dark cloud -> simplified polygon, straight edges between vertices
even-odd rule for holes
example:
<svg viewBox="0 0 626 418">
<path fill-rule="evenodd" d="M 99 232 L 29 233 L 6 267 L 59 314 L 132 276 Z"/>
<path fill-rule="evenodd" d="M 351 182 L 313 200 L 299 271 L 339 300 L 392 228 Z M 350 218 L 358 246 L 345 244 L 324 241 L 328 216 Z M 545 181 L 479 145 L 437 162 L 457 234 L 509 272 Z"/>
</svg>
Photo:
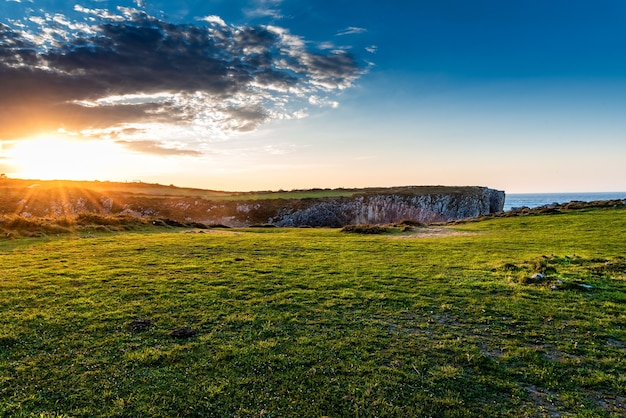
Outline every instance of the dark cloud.
<svg viewBox="0 0 626 418">
<path fill-rule="evenodd" d="M 305 41 L 281 28 L 269 26 L 227 26 L 216 16 L 206 17 L 201 25 L 171 24 L 138 10 L 120 8 L 116 13 L 75 7 L 79 14 L 97 18 L 97 23 L 70 22 L 63 16 L 36 18 L 37 29 L 13 28 L 0 23 L 0 139 L 8 139 L 61 129 L 74 132 L 90 131 L 93 136 L 101 129 L 111 134 L 112 130 L 139 129 L 150 123 L 192 125 L 208 136 L 233 131 L 250 131 L 274 117 L 287 118 L 301 111 L 311 96 L 329 95 L 348 86 L 364 72 L 355 57 L 347 53 L 319 53 L 308 50 Z M 132 149 L 162 153 L 188 152 L 160 147 L 156 142 L 136 142 Z"/>
</svg>

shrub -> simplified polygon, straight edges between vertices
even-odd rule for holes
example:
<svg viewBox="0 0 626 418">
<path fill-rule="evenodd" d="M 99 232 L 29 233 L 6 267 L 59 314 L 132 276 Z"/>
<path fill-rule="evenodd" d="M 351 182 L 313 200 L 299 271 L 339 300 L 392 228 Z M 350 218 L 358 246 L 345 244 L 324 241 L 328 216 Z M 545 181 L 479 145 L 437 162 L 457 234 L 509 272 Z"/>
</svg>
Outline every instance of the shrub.
<svg viewBox="0 0 626 418">
<path fill-rule="evenodd" d="M 362 224 L 356 225 L 348 225 L 343 227 L 340 231 L 348 233 L 369 234 L 380 234 L 388 232 L 387 228 L 378 225 Z"/>
<path fill-rule="evenodd" d="M 209 223 L 208 228 L 215 228 L 228 229 L 232 227 L 222 224 L 210 224 Z"/>
<path fill-rule="evenodd" d="M 544 256 L 534 262 L 533 269 L 534 272 L 543 274 L 544 275 L 555 274 L 557 271 L 555 267 L 550 265 L 549 263 L 550 259 Z"/>
<path fill-rule="evenodd" d="M 516 265 L 512 263 L 505 263 L 502 268 L 505 271 L 516 272 L 521 270 L 521 268 Z"/>
<path fill-rule="evenodd" d="M 78 213 L 76 220 L 79 225 L 109 225 L 118 223 L 118 221 L 114 219 L 110 216 L 101 214 L 88 212 Z"/>
<path fill-rule="evenodd" d="M 34 219 L 18 216 L 14 216 L 16 217 L 11 217 L 6 219 L 4 225 L 7 229 L 20 230 L 35 230 L 40 228 L 42 223 L 42 219 Z"/>
<path fill-rule="evenodd" d="M 198 222 L 191 222 L 187 224 L 189 227 L 199 229 L 208 229 L 208 226 L 205 224 Z"/>
<path fill-rule="evenodd" d="M 406 219 L 401 221 L 397 224 L 400 226 L 419 227 L 423 227 L 427 226 L 423 223 L 415 220 L 410 219 Z"/>
</svg>

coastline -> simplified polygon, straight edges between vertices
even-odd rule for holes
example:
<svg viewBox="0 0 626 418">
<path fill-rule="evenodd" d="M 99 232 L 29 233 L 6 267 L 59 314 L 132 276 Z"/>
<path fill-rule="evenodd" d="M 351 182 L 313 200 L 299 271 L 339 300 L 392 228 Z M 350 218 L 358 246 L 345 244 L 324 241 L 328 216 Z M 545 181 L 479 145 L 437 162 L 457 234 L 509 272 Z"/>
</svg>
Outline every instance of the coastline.
<svg viewBox="0 0 626 418">
<path fill-rule="evenodd" d="M 507 194 L 505 198 L 504 211 L 508 211 L 513 208 L 526 207 L 533 208 L 556 203 L 564 203 L 572 201 L 579 201 L 590 202 L 600 200 L 626 199 L 626 191 L 624 192 L 597 192 L 575 193 L 517 193 Z"/>
</svg>

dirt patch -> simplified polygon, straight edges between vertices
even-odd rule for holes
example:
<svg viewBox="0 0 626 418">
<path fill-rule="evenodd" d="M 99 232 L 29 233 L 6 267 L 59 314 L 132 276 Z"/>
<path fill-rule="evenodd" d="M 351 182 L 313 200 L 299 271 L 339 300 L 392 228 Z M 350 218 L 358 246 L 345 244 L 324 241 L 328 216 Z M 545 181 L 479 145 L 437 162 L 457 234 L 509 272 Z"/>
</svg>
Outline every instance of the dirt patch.
<svg viewBox="0 0 626 418">
<path fill-rule="evenodd" d="M 556 405 L 559 401 L 557 394 L 552 391 L 532 385 L 521 386 L 528 392 L 531 401 L 537 409 L 538 415 L 536 416 L 547 417 L 561 417 L 562 415 Z"/>
<path fill-rule="evenodd" d="M 396 238 L 406 239 L 409 238 L 429 238 L 449 236 L 469 236 L 479 234 L 475 232 L 460 231 L 452 229 L 441 227 L 428 227 L 426 228 L 420 228 L 398 237 L 393 237 Z"/>
<path fill-rule="evenodd" d="M 606 394 L 596 393 L 592 398 L 593 401 L 604 410 L 608 412 L 615 413 L 623 413 L 626 409 L 626 397 L 620 396 L 614 393 Z"/>
<path fill-rule="evenodd" d="M 607 341 L 607 346 L 612 347 L 614 347 L 620 349 L 626 349 L 626 343 L 622 341 L 610 338 Z"/>
</svg>

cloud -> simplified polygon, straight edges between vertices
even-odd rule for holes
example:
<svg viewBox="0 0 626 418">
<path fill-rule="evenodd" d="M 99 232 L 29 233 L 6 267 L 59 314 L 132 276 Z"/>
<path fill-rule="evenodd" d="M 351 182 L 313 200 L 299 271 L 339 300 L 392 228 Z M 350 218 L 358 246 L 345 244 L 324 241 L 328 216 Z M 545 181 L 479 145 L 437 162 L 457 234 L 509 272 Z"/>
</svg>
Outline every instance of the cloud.
<svg viewBox="0 0 626 418">
<path fill-rule="evenodd" d="M 75 6 L 74 10 L 80 18 L 73 20 L 61 14 L 30 17 L 30 25 L 0 25 L 0 141 L 60 130 L 90 136 L 113 136 L 125 131 L 123 145 L 145 152 L 168 154 L 191 155 L 184 149 L 161 147 L 158 141 L 148 143 L 142 135 L 135 136 L 136 145 L 132 147 L 133 136 L 127 132 L 145 132 L 151 124 L 189 130 L 195 137 L 207 142 L 239 132 L 248 132 L 271 120 L 299 117 L 311 103 L 335 103 L 334 97 L 340 90 L 350 87 L 367 69 L 348 51 L 310 51 L 304 39 L 278 26 L 228 26 L 219 16 L 206 16 L 197 24 L 172 24 L 137 9 L 119 7 L 114 11 Z M 266 7 L 279 5 L 279 1 L 260 1 L 257 5 Z"/>
<path fill-rule="evenodd" d="M 372 54 L 377 52 L 378 48 L 376 45 L 372 45 L 367 47 L 366 46 L 365 50 L 370 53 L 372 53 Z"/>
<path fill-rule="evenodd" d="M 14 144 L 10 142 L 0 142 L 0 173 L 9 173 L 14 172 L 15 168 L 11 162 L 11 158 L 4 155 L 6 150 L 7 151 L 12 148 Z"/>
<path fill-rule="evenodd" d="M 358 27 L 349 27 L 337 33 L 336 36 L 343 36 L 355 34 L 359 34 L 363 33 L 367 31 L 367 29 Z"/>
<path fill-rule="evenodd" d="M 227 26 L 224 20 L 218 16 L 214 15 L 210 15 L 202 18 L 199 18 L 198 20 L 207 22 L 211 23 L 215 23 L 221 26 Z"/>
<path fill-rule="evenodd" d="M 280 19 L 283 17 L 281 11 L 276 7 L 282 3 L 282 0 L 255 0 L 253 7 L 244 10 L 244 14 L 249 18 L 263 18 L 270 17 L 274 19 Z"/>
<path fill-rule="evenodd" d="M 144 140 L 134 141 L 118 140 L 116 143 L 123 146 L 129 150 L 141 153 L 163 156 L 199 156 L 203 154 L 200 151 L 184 149 L 175 147 L 169 147 L 159 141 Z"/>
</svg>

